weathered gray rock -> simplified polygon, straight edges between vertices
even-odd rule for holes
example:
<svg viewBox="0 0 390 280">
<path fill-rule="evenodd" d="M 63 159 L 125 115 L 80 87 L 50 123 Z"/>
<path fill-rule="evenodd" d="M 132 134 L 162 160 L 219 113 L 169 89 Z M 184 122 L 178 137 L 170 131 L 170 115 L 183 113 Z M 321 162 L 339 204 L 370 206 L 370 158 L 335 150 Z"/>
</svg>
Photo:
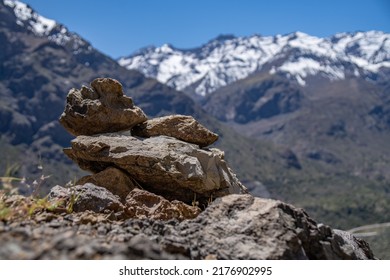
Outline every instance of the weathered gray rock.
<svg viewBox="0 0 390 280">
<path fill-rule="evenodd" d="M 194 220 L 187 220 L 179 224 L 174 232 L 166 236 L 162 242 L 165 249 L 172 253 L 177 252 L 189 252 L 189 257 L 193 259 L 203 259 L 209 256 L 214 256 L 218 259 L 372 259 L 373 255 L 367 243 L 341 231 L 335 231 L 328 227 L 315 222 L 302 210 L 276 200 L 258 198 L 248 195 L 229 195 L 216 200 Z"/>
<path fill-rule="evenodd" d="M 179 115 L 172 115 L 169 116 L 151 119 L 136 126 L 132 130 L 132 135 L 143 137 L 148 137 L 159 136 L 163 135 L 173 137 L 180 140 L 190 143 L 196 144 L 201 147 L 205 147 L 212 144 L 218 139 L 218 135 L 212 132 L 206 128 L 198 122 L 191 116 Z"/>
<path fill-rule="evenodd" d="M 56 186 L 52 188 L 49 194 L 49 200 L 61 200 L 65 206 L 69 206 L 71 204 L 73 211 L 77 212 L 81 212 L 89 210 L 98 213 L 102 213 L 106 210 L 117 212 L 123 212 L 124 207 L 120 201 L 118 196 L 114 195 L 106 189 L 102 187 L 96 186 L 90 183 L 84 185 L 80 185 L 70 188 L 65 188 L 60 186 Z"/>
<path fill-rule="evenodd" d="M 136 188 L 130 192 L 126 199 L 126 213 L 129 218 L 136 218 L 140 219 L 145 218 L 149 218 L 155 220 L 165 220 L 176 219 L 180 221 L 187 219 L 192 219 L 196 217 L 202 210 L 198 207 L 194 206 L 190 206 L 180 201 L 175 200 L 173 201 L 169 201 L 161 196 L 151 193 L 145 190 L 141 190 Z"/>
<path fill-rule="evenodd" d="M 147 218 L 114 220 L 111 214 L 97 213 L 90 211 L 58 215 L 51 212 L 35 212 L 27 219 L 23 216 L 23 220 L 0 221 L 0 259 L 137 259 L 141 258 L 152 259 L 317 259 L 373 259 L 373 255 L 367 243 L 346 232 L 332 229 L 327 226 L 314 222 L 304 211 L 279 201 L 257 198 L 246 195 L 229 195 L 214 201 L 196 219 L 179 222 L 175 220 L 164 221 Z M 17 201 L 21 198 L 15 197 L 10 201 Z"/>
<path fill-rule="evenodd" d="M 127 195 L 136 187 L 131 179 L 128 174 L 123 171 L 113 167 L 109 167 L 98 173 L 91 175 L 85 176 L 80 179 L 76 182 L 76 185 L 83 185 L 87 183 L 91 183 L 97 186 L 103 187 L 110 191 L 113 194 L 119 196 L 122 202 L 125 202 Z"/>
<path fill-rule="evenodd" d="M 71 89 L 68 94 L 66 107 L 59 120 L 67 131 L 74 135 L 90 135 L 109 132 L 115 132 L 130 129 L 137 124 L 144 122 L 147 118 L 143 111 L 134 105 L 132 99 L 124 95 L 121 84 L 116 80 L 108 78 L 98 78 L 91 83 L 92 89 L 84 86 L 80 90 L 76 89 Z"/>
<path fill-rule="evenodd" d="M 143 188 L 157 194 L 161 195 L 170 200 L 180 200 L 189 204 L 199 201 L 204 204 L 217 197 L 233 193 L 246 193 L 246 188 L 242 185 L 223 159 L 223 153 L 216 149 L 200 149 L 195 145 L 180 141 L 171 137 L 161 136 L 144 139 L 139 139 L 129 136 L 114 134 L 105 134 L 90 136 L 79 136 L 71 142 L 71 148 L 64 149 L 65 153 L 83 169 L 97 173 L 110 166 L 114 166 L 127 172 L 140 183 Z"/>
</svg>

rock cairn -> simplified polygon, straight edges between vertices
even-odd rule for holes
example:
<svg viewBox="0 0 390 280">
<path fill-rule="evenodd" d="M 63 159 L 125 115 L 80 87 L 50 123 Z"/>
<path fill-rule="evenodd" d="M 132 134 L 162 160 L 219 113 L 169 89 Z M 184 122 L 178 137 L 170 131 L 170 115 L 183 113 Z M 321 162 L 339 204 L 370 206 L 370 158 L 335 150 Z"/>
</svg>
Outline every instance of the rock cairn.
<svg viewBox="0 0 390 280">
<path fill-rule="evenodd" d="M 218 135 L 205 128 L 191 116 L 175 115 L 148 120 L 143 110 L 133 104 L 133 100 L 124 94 L 122 86 L 118 81 L 108 78 L 97 78 L 91 84 L 91 88 L 83 86 L 80 90 L 72 88 L 68 93 L 66 106 L 59 122 L 73 135 L 77 136 L 71 143 L 71 147 L 64 149 L 65 154 L 79 165 L 83 169 L 94 173 L 78 180 L 76 190 L 79 196 L 74 205 L 74 211 L 92 210 L 96 212 L 113 211 L 127 217 L 145 217 L 166 220 L 174 218 L 181 220 L 196 217 L 213 199 L 230 194 L 247 193 L 246 189 L 240 182 L 224 160 L 224 152 L 214 148 L 204 148 L 218 140 Z M 57 185 L 50 193 L 51 198 L 71 199 L 70 191 Z M 94 197 L 90 206 L 84 196 Z M 97 201 L 101 202 L 98 206 Z"/>
</svg>

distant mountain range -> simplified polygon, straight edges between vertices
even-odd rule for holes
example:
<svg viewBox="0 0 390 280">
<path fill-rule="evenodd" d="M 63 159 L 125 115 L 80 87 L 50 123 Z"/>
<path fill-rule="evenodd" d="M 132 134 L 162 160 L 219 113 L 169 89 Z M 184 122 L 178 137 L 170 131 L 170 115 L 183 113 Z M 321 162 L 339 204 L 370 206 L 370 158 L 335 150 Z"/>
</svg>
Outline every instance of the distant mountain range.
<svg viewBox="0 0 390 280">
<path fill-rule="evenodd" d="M 71 138 L 57 121 L 64 107 L 66 95 L 70 88 L 87 84 L 97 77 L 112 77 L 122 82 L 126 94 L 151 117 L 175 113 L 193 115 L 203 124 L 220 135 L 217 146 L 225 150 L 227 160 L 245 184 L 257 195 L 278 198 L 304 208 L 315 218 L 336 227 L 348 228 L 368 223 L 386 222 L 390 220 L 390 64 L 390 35 L 379 31 L 346 33 L 323 39 L 297 32 L 289 35 L 269 37 L 254 36 L 242 38 L 223 35 L 196 49 L 180 50 L 168 45 L 143 49 L 129 57 L 124 57 L 116 61 L 98 51 L 88 42 L 59 23 L 41 16 L 26 4 L 18 1 L 0 0 L 0 154 L 0 172 L 16 162 L 20 167 L 15 175 L 36 178 L 42 171 L 36 167 L 43 162 L 45 174 L 52 174 L 51 183 L 63 184 L 78 177 L 77 168 L 64 157 L 61 150 L 68 145 Z"/>
<path fill-rule="evenodd" d="M 247 37 L 221 36 L 198 48 L 185 50 L 176 48 L 168 44 L 158 47 L 148 47 L 128 56 L 118 59 L 119 64 L 129 69 L 134 69 L 138 70 L 147 76 L 152 77 L 177 89 L 196 95 L 205 96 L 224 86 L 259 72 L 273 74 L 280 73 L 293 80 L 303 87 L 307 84 L 309 79 L 319 76 L 332 81 L 348 79 L 352 77 L 359 77 L 372 80 L 386 79 L 381 70 L 385 68 L 390 69 L 390 35 L 379 31 L 370 31 L 368 32 L 344 33 L 337 34 L 329 38 L 320 38 L 300 32 L 284 35 L 269 36 L 265 37 L 258 35 Z"/>
</svg>

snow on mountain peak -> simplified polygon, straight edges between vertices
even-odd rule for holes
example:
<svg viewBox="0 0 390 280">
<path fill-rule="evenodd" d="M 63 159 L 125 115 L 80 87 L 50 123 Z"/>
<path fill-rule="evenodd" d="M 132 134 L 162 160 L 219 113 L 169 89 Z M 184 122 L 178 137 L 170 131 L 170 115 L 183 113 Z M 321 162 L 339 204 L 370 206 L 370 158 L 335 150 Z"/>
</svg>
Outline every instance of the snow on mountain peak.
<svg viewBox="0 0 390 280">
<path fill-rule="evenodd" d="M 188 50 L 177 49 L 168 44 L 155 48 L 149 48 L 118 60 L 119 64 L 129 69 L 137 69 L 145 74 L 180 90 L 194 91 L 198 95 L 204 96 L 214 91 L 218 88 L 244 78 L 255 72 L 266 70 L 272 74 L 281 73 L 297 81 L 300 85 L 305 86 L 308 76 L 320 75 L 331 80 L 345 79 L 348 74 L 357 76 L 361 73 L 377 73 L 381 67 L 390 67 L 390 34 L 377 31 L 368 32 L 340 33 L 328 38 L 320 38 L 301 32 L 290 33 L 286 35 L 266 36 L 255 35 L 247 37 L 221 36 L 196 49 Z"/>
<path fill-rule="evenodd" d="M 26 22 L 33 32 L 37 35 L 48 35 L 50 32 L 57 24 L 54 20 L 49 19 L 42 16 L 33 11 L 28 5 L 19 1 L 11 0 L 4 0 L 4 4 L 14 9 L 14 12 L 17 18 L 17 24 L 24 27 Z"/>
<path fill-rule="evenodd" d="M 61 24 L 57 23 L 56 21 L 42 16 L 36 12 L 28 5 L 20 1 L 16 0 L 0 0 L 7 6 L 13 9 L 16 19 L 16 23 L 21 26 L 32 32 L 37 36 L 41 37 L 45 37 L 49 40 L 59 45 L 64 46 L 71 49 L 75 54 L 80 53 L 82 48 L 87 51 L 91 50 L 92 48 L 89 43 L 82 39 L 81 37 L 74 33 L 69 31 L 66 27 Z"/>
</svg>

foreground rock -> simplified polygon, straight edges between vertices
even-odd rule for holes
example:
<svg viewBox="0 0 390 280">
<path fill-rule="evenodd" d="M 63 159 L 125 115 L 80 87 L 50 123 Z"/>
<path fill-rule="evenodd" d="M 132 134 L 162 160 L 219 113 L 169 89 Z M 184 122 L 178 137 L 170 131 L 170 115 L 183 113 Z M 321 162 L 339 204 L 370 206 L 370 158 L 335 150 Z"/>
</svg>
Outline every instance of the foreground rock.
<svg viewBox="0 0 390 280">
<path fill-rule="evenodd" d="M 181 221 L 187 219 L 192 219 L 199 215 L 201 211 L 198 207 L 194 206 L 190 206 L 180 201 L 175 200 L 171 202 L 161 196 L 156 195 L 147 191 L 138 189 L 134 189 L 134 190 L 130 192 L 126 199 L 126 213 L 128 217 L 133 218 L 149 218 L 155 220 L 168 220 L 175 219 Z"/>
<path fill-rule="evenodd" d="M 190 252 L 188 256 L 193 259 L 202 259 L 211 255 L 218 259 L 372 259 L 373 255 L 367 243 L 354 237 L 346 232 L 335 231 L 324 225 L 316 224 L 302 209 L 298 209 L 288 204 L 275 200 L 256 198 L 249 195 L 232 195 L 219 198 L 194 220 L 186 221 L 177 226 L 176 233 L 166 237 L 163 242 L 165 248 L 171 252 Z"/>
<path fill-rule="evenodd" d="M 29 220 L 18 223 L 6 224 L 0 221 L 0 260 L 16 260 L 20 259 L 29 260 L 43 259 L 44 260 L 66 260 L 73 259 L 77 260 L 84 259 L 88 260 L 109 259 L 120 259 L 124 260 L 145 259 L 189 259 L 180 254 L 171 254 L 161 249 L 161 246 L 141 231 L 144 229 L 152 231 L 157 235 L 157 227 L 153 228 L 153 223 L 149 223 L 137 220 L 126 223 L 111 222 L 104 214 L 81 213 L 65 214 L 55 219 L 51 218 L 41 221 Z M 164 224 L 157 224 L 161 230 L 164 228 Z"/>
<path fill-rule="evenodd" d="M 354 237 L 346 232 L 335 230 L 315 222 L 302 210 L 279 201 L 257 198 L 247 195 L 230 195 L 216 200 L 195 219 L 178 222 L 173 220 L 164 222 L 148 219 L 130 219 L 119 221 L 113 221 L 110 215 L 86 212 L 57 215 L 49 213 L 39 213 L 31 216 L 30 220 L 4 222 L 0 221 L 0 259 L 189 259 L 339 259 L 373 259 L 373 255 L 367 243 Z"/>
<path fill-rule="evenodd" d="M 192 116 L 176 115 L 172 115 L 170 116 L 162 117 L 149 120 L 134 127 L 132 131 L 132 135 L 143 137 L 161 136 L 162 135 L 173 137 L 180 140 L 190 143 L 196 144 L 201 147 L 205 147 L 213 143 L 218 140 L 218 135 L 212 132 L 203 126 L 195 120 Z"/>
<path fill-rule="evenodd" d="M 64 111 L 60 118 L 60 122 L 68 132 L 74 135 L 90 135 L 108 132 L 115 132 L 130 129 L 134 126 L 147 120 L 146 116 L 142 110 L 134 105 L 130 97 L 125 96 L 121 84 L 116 80 L 108 78 L 100 78 L 95 80 L 91 83 L 92 89 L 84 86 L 79 90 L 71 89 L 68 94 L 66 106 Z"/>
<path fill-rule="evenodd" d="M 176 139 L 164 136 L 154 137 L 140 140 L 135 137 L 115 134 L 106 134 L 91 136 L 79 136 L 71 142 L 71 148 L 64 149 L 65 153 L 83 169 L 96 173 L 113 166 L 122 169 L 132 176 L 143 188 L 156 194 L 161 195 L 170 200 L 180 200 L 189 204 L 199 201 L 203 204 L 206 204 L 215 198 L 234 193 L 243 193 L 247 190 L 239 181 L 223 159 L 223 153 L 216 149 L 205 150 L 199 148 L 195 145 L 183 142 Z"/>
<path fill-rule="evenodd" d="M 62 201 L 64 205 L 71 207 L 70 211 L 81 212 L 89 210 L 98 213 L 114 212 L 119 213 L 123 213 L 124 207 L 117 196 L 114 195 L 106 189 L 102 187 L 96 186 L 90 183 L 86 183 L 88 184 L 76 186 L 71 188 L 65 188 L 60 186 L 56 186 L 52 188 L 49 194 L 49 200 L 54 201 L 52 200 Z"/>
</svg>

